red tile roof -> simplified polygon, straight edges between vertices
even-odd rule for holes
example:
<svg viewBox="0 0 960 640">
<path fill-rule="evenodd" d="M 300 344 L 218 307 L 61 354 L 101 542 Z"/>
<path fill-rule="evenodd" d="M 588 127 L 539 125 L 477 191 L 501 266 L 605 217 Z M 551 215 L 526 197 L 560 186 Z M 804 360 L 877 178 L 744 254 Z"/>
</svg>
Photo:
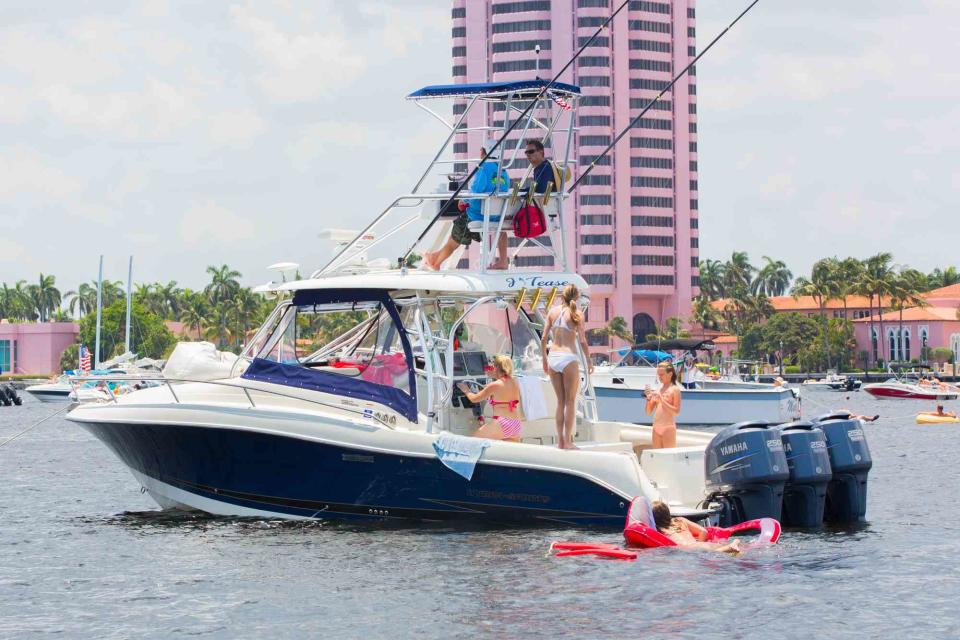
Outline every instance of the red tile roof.
<svg viewBox="0 0 960 640">
<path fill-rule="evenodd" d="M 950 307 L 939 307 L 932 306 L 928 307 L 912 307 L 903 309 L 903 321 L 945 321 L 960 322 L 957 317 L 957 310 Z M 897 310 L 892 310 L 884 313 L 883 317 L 884 321 L 896 323 L 900 320 L 900 312 Z M 880 317 L 877 313 L 871 318 L 862 318 L 852 321 L 858 323 L 871 322 L 869 321 L 878 322 Z"/>
</svg>

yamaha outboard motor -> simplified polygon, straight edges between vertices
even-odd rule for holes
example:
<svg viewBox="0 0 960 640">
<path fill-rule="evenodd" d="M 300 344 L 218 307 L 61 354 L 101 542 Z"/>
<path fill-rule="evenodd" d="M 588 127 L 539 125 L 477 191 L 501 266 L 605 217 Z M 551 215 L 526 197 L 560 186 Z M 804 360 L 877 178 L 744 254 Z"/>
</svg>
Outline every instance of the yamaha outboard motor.
<svg viewBox="0 0 960 640">
<path fill-rule="evenodd" d="M 789 479 L 784 488 L 782 524 L 788 526 L 811 528 L 819 527 L 823 520 L 828 483 L 832 477 L 831 468 L 826 438 L 822 430 L 810 422 L 803 421 L 784 424 L 778 427 L 789 469 Z"/>
<path fill-rule="evenodd" d="M 872 460 L 861 423 L 858 419 L 852 419 L 848 413 L 843 412 L 822 415 L 814 420 L 814 424 L 823 431 L 826 439 L 833 476 L 828 485 L 824 521 L 842 523 L 863 520 L 866 513 L 867 477 L 872 465 Z"/>
<path fill-rule="evenodd" d="M 789 478 L 788 467 L 779 431 L 764 422 L 741 422 L 721 430 L 707 446 L 705 460 L 706 484 L 710 502 L 720 503 L 720 526 L 731 526 L 745 521 L 766 517 L 780 519 L 785 481 Z"/>
</svg>

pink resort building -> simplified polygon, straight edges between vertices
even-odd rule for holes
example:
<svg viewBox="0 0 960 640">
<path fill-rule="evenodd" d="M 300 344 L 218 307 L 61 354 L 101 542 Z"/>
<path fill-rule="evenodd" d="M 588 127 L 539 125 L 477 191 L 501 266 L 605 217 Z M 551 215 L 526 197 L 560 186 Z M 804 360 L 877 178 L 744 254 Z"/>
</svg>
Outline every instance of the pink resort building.
<svg viewBox="0 0 960 640">
<path fill-rule="evenodd" d="M 587 318 L 587 329 L 602 327 L 616 315 L 625 318 L 638 341 L 673 316 L 687 317 L 699 284 L 698 261 L 696 75 L 685 76 L 597 166 L 566 207 L 565 231 L 575 268 L 591 284 L 591 306 Z M 693 0 L 632 1 L 559 80 L 579 86 L 583 92 L 572 155 L 574 177 L 601 152 L 695 55 L 695 13 Z M 552 78 L 620 4 L 617 0 L 452 0 L 453 77 L 458 84 Z M 479 158 L 483 135 L 470 133 L 455 149 L 457 159 Z M 519 268 L 553 268 L 552 257 L 532 249 L 516 261 Z M 501 125 L 502 112 L 472 109 L 468 127 Z M 552 148 L 562 149 L 567 139 L 558 134 L 554 140 L 543 140 L 550 158 Z M 591 336 L 590 341 L 598 354 L 610 349 L 605 339 Z M 521 143 L 518 133 L 505 143 L 508 150 Z M 526 166 L 510 171 L 514 179 L 522 176 Z"/>
<path fill-rule="evenodd" d="M 21 323 L 15 324 L 0 320 L 0 368 L 3 374 L 24 374 L 44 376 L 60 373 L 60 357 L 64 350 L 76 341 L 79 333 L 79 325 L 71 322 L 29 323 Z"/>
</svg>

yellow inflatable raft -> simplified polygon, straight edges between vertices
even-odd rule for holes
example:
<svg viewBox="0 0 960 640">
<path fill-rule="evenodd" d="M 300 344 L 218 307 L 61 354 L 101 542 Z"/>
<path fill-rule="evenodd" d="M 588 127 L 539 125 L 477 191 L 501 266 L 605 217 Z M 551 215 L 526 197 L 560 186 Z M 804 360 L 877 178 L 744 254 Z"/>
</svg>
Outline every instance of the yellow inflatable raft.
<svg viewBox="0 0 960 640">
<path fill-rule="evenodd" d="M 929 424 L 952 423 L 956 423 L 960 422 L 960 418 L 948 416 L 940 416 L 928 414 L 918 414 L 916 420 L 917 424 Z"/>
</svg>

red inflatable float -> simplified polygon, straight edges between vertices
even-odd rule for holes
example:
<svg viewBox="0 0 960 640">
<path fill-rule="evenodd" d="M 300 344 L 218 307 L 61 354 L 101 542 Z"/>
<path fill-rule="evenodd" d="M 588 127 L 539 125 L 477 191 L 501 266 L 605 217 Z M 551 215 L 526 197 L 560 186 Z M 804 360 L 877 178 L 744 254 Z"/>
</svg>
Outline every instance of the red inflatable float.
<svg viewBox="0 0 960 640">
<path fill-rule="evenodd" d="M 623 536 L 629 544 L 646 548 L 677 546 L 675 542 L 654 527 L 652 508 L 644 497 L 637 497 L 632 502 L 628 513 Z M 757 538 L 748 545 L 753 547 L 776 543 L 779 539 L 781 532 L 780 522 L 771 518 L 762 518 L 745 522 L 729 527 L 706 527 L 709 542 L 721 542 L 728 539 L 732 534 L 749 531 L 758 531 Z"/>
</svg>

